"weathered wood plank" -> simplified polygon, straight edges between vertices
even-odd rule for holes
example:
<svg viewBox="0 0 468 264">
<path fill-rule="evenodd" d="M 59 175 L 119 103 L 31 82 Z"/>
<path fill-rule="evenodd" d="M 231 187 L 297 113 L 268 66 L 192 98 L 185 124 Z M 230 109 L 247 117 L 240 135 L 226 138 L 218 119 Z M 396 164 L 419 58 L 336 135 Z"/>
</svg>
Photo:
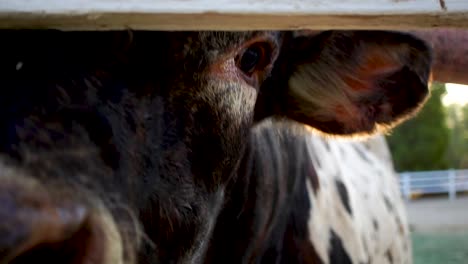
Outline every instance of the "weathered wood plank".
<svg viewBox="0 0 468 264">
<path fill-rule="evenodd" d="M 326 28 L 363 29 L 449 27 L 468 27 L 468 0 L 243 0 L 237 1 L 223 0 L 58 0 L 0 0 L 0 28 L 45 28 L 72 29 L 123 29 L 127 28 L 140 29 L 175 30 L 241 30 L 264 29 L 322 29 Z"/>
</svg>

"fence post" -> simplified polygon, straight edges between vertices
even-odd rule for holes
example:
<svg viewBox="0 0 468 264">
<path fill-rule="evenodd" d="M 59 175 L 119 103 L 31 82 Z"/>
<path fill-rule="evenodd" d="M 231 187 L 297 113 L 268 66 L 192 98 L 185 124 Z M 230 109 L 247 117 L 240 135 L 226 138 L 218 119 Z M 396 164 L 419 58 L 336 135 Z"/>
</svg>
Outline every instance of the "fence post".
<svg viewBox="0 0 468 264">
<path fill-rule="evenodd" d="M 449 193 L 449 197 L 450 201 L 452 201 L 456 199 L 456 184 L 455 179 L 456 175 L 455 170 L 451 169 L 448 171 Z"/>
<path fill-rule="evenodd" d="M 411 178 L 409 173 L 402 173 L 401 176 L 402 176 L 403 186 L 403 196 L 405 197 L 406 201 L 410 201 L 411 199 Z"/>
</svg>

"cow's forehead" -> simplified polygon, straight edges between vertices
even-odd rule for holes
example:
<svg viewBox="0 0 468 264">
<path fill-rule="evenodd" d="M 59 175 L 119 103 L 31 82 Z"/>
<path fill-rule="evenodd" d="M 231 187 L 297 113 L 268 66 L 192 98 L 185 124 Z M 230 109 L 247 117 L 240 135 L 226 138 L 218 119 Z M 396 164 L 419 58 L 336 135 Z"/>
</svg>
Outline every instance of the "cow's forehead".
<svg viewBox="0 0 468 264">
<path fill-rule="evenodd" d="M 249 32 L 200 32 L 197 34 L 200 42 L 206 47 L 210 49 L 215 49 L 222 50 L 232 48 L 233 46 L 237 46 L 253 38 L 262 37 L 274 39 L 278 37 L 279 33 L 270 31 L 251 31 Z"/>
<path fill-rule="evenodd" d="M 205 53 L 209 53 L 216 51 L 217 54 L 225 52 L 238 47 L 251 40 L 256 39 L 268 39 L 269 41 L 277 43 L 280 38 L 281 33 L 273 31 L 257 31 L 235 32 L 207 31 L 203 31 L 199 32 L 176 32 L 168 33 L 172 43 L 172 48 L 176 48 L 179 47 L 184 49 L 186 54 L 190 54 L 199 53 L 196 51 L 201 51 Z"/>
</svg>

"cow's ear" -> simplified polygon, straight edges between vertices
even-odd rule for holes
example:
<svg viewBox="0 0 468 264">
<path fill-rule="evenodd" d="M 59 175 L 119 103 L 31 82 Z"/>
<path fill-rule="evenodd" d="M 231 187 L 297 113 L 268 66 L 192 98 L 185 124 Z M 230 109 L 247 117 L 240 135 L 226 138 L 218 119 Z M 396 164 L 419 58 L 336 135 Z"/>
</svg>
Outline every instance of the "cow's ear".
<svg viewBox="0 0 468 264">
<path fill-rule="evenodd" d="M 372 31 L 328 31 L 312 36 L 293 37 L 287 42 L 274 72 L 265 97 L 259 100 L 261 106 L 267 105 L 272 114 L 283 116 L 302 122 L 326 133 L 339 134 L 370 133 L 391 127 L 415 113 L 425 101 L 428 94 L 428 82 L 431 60 L 431 50 L 424 42 L 410 35 L 394 32 Z"/>
</svg>

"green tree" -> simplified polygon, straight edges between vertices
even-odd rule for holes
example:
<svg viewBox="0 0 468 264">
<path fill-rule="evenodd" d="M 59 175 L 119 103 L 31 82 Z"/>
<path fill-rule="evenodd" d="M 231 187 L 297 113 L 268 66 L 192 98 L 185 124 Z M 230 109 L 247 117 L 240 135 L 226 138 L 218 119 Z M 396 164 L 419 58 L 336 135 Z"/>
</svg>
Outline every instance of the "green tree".
<svg viewBox="0 0 468 264">
<path fill-rule="evenodd" d="M 446 169 L 450 167 L 447 152 L 450 140 L 449 137 L 450 132 L 446 122 L 446 116 L 445 109 L 442 103 L 442 96 L 446 93 L 445 84 L 438 83 L 434 83 L 431 88 L 431 96 L 419 114 L 414 118 L 404 123 L 399 127 L 395 129 L 391 135 L 387 136 L 388 143 L 394 159 L 395 167 L 397 171 L 407 171 L 430 170 Z"/>
<path fill-rule="evenodd" d="M 450 146 L 448 152 L 448 157 L 450 165 L 454 168 L 461 169 L 468 168 L 468 104 L 463 106 L 455 104 L 447 107 L 447 111 L 448 125 L 451 131 L 450 136 Z"/>
<path fill-rule="evenodd" d="M 463 108 L 462 109 L 462 113 L 463 123 L 462 121 L 463 127 L 463 132 L 461 138 L 460 148 L 459 151 L 461 158 L 457 168 L 464 169 L 468 169 L 468 104 L 465 104 Z"/>
</svg>

